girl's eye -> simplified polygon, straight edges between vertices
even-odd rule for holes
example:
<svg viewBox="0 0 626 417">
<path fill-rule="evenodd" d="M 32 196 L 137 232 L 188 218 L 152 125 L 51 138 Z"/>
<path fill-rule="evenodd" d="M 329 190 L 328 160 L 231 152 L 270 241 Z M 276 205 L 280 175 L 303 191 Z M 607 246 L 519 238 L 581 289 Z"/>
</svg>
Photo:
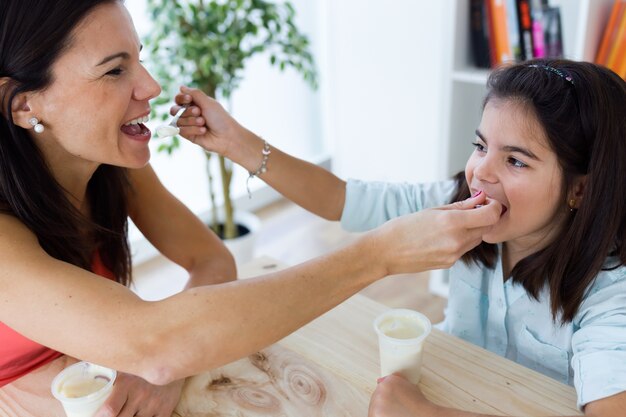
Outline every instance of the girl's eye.
<svg viewBox="0 0 626 417">
<path fill-rule="evenodd" d="M 118 76 L 122 74 L 123 73 L 123 69 L 120 67 L 113 69 L 107 72 L 106 75 L 114 76 Z"/>
<path fill-rule="evenodd" d="M 524 168 L 528 166 L 529 165 L 527 165 L 521 161 L 518 160 L 514 158 L 509 158 L 508 161 L 509 164 L 516 168 Z"/>
<path fill-rule="evenodd" d="M 477 142 L 473 142 L 472 144 L 476 149 L 479 152 L 485 152 L 486 150 L 486 148 L 481 144 Z"/>
</svg>

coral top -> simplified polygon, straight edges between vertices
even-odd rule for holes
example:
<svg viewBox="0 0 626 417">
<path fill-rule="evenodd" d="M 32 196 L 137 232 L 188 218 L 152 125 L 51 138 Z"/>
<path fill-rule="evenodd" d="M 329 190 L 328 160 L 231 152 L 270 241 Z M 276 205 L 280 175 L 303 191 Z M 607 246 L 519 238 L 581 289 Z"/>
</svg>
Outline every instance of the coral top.
<svg viewBox="0 0 626 417">
<path fill-rule="evenodd" d="M 41 345 L 23 336 L 0 321 L 0 387 L 1 387 L 17 379 L 63 355 L 63 354 Z M 92 264 L 92 272 L 108 279 L 115 280 L 113 273 L 105 267 L 100 258 L 99 252 L 95 252 Z"/>
</svg>

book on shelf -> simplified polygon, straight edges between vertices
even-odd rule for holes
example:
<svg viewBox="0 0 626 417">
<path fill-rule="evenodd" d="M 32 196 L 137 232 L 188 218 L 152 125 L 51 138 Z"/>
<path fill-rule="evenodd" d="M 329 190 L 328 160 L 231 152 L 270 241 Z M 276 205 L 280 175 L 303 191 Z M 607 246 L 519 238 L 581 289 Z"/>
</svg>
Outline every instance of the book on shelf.
<svg viewBox="0 0 626 417">
<path fill-rule="evenodd" d="M 533 58 L 546 57 L 562 57 L 563 51 L 560 8 L 556 7 L 551 7 L 548 0 L 465 0 L 470 2 L 470 19 L 471 43 L 475 66 L 482 68 L 494 67 L 505 62 L 518 62 Z M 487 64 L 486 55 L 490 56 Z"/>
<path fill-rule="evenodd" d="M 508 62 L 513 60 L 507 24 L 507 14 L 505 0 L 487 0 L 487 15 L 489 23 L 489 44 L 491 60 L 491 67 L 496 66 L 504 62 Z"/>
<path fill-rule="evenodd" d="M 543 12 L 541 8 L 541 4 L 539 0 L 531 0 L 531 29 L 533 45 L 533 58 L 545 58 L 543 31 Z"/>
<path fill-rule="evenodd" d="M 609 68 L 626 80 L 626 0 L 615 0 L 610 16 L 604 31 L 596 57 L 595 62 Z"/>
<path fill-rule="evenodd" d="M 544 34 L 544 40 L 545 56 L 553 58 L 558 58 L 563 57 L 562 38 L 561 18 L 560 9 L 555 7 L 545 7 L 543 12 Z"/>
<path fill-rule="evenodd" d="M 486 4 L 484 0 L 470 0 L 470 37 L 473 53 L 475 66 L 479 68 L 491 68 L 491 62 L 489 46 L 489 28 L 487 19 Z"/>
<path fill-rule="evenodd" d="M 532 21 L 530 13 L 530 0 L 517 0 L 517 13 L 519 21 L 520 40 L 521 50 L 521 60 L 532 59 L 533 55 L 532 32 Z"/>
<path fill-rule="evenodd" d="M 522 49 L 520 35 L 520 22 L 517 9 L 517 0 L 507 0 L 506 5 L 508 39 L 512 55 L 512 59 L 519 61 L 523 60 L 522 53 Z"/>
</svg>

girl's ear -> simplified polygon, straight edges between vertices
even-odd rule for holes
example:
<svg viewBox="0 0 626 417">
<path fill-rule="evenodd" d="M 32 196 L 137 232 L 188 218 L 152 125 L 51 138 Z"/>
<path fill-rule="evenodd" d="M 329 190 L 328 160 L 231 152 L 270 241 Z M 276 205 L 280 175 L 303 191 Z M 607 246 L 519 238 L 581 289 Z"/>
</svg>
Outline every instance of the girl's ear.
<svg viewBox="0 0 626 417">
<path fill-rule="evenodd" d="M 587 175 L 581 175 L 576 178 L 568 194 L 568 203 L 571 209 L 575 209 L 579 208 L 584 196 L 587 179 Z"/>
</svg>

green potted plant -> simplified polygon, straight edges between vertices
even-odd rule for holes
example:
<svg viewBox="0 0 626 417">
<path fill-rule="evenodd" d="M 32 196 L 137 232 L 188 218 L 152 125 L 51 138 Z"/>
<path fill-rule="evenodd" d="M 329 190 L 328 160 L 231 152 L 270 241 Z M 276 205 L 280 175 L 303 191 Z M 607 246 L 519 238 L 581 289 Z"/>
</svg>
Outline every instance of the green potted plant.
<svg viewBox="0 0 626 417">
<path fill-rule="evenodd" d="M 151 54 L 150 68 L 162 83 L 164 92 L 155 102 L 155 108 L 170 103 L 178 85 L 185 84 L 199 88 L 212 97 L 228 101 L 242 79 L 244 69 L 248 59 L 262 53 L 267 54 L 270 64 L 282 70 L 293 67 L 315 89 L 317 84 L 315 68 L 307 37 L 300 33 L 294 22 L 295 10 L 289 2 L 274 3 L 262 0 L 148 0 L 147 5 L 154 25 L 150 33 L 144 41 Z M 209 195 L 213 207 L 211 226 L 224 240 L 238 237 L 238 228 L 234 220 L 234 209 L 230 191 L 230 184 L 232 177 L 232 163 L 219 155 L 219 169 L 222 186 L 225 218 L 223 226 L 218 222 L 211 164 L 211 154 L 207 152 L 207 170 L 209 177 Z M 175 137 L 160 146 L 158 150 L 171 154 L 180 144 L 179 137 Z M 162 111 L 161 118 L 165 120 L 167 113 Z"/>
</svg>

